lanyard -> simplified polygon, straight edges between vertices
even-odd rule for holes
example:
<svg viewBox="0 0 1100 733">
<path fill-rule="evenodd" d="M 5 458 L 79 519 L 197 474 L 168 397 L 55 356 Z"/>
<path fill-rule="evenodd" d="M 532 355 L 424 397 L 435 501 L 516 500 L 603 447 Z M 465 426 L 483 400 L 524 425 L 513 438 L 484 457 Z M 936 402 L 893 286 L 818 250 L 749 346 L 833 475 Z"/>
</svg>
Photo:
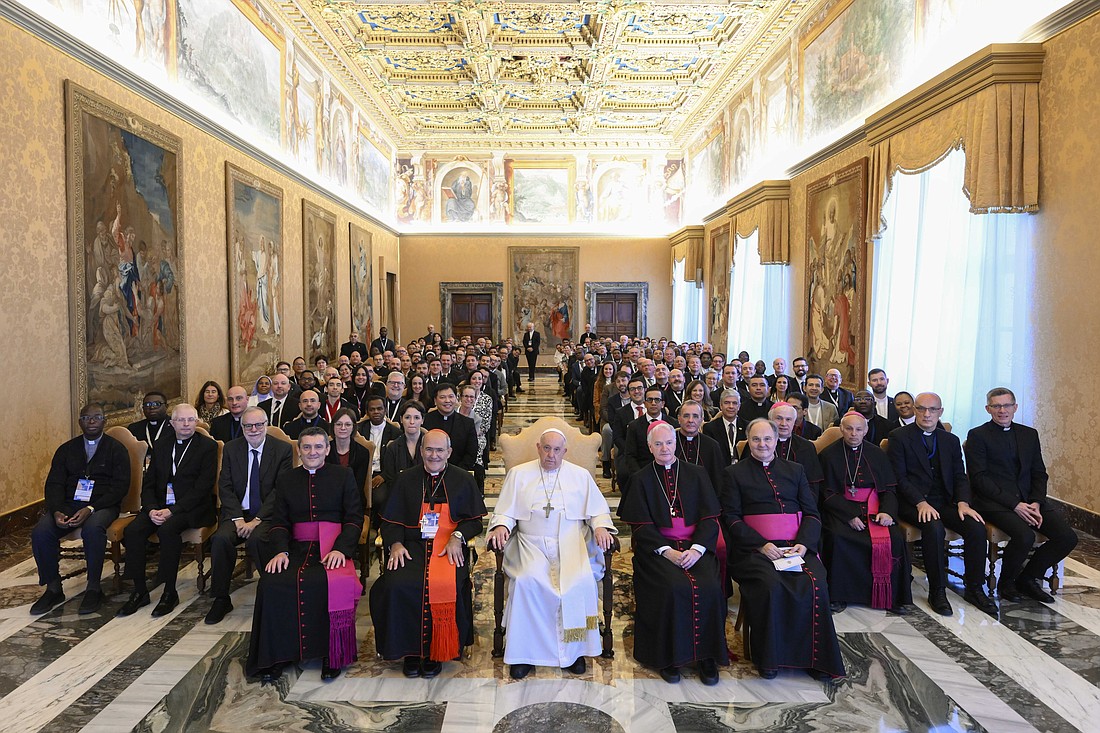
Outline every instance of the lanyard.
<svg viewBox="0 0 1100 733">
<path fill-rule="evenodd" d="M 190 447 L 191 443 L 189 438 L 187 445 L 184 448 L 177 462 L 176 455 L 176 448 L 178 443 L 173 445 L 172 456 L 172 477 L 174 478 L 178 468 L 179 463 L 181 463 Z"/>
<path fill-rule="evenodd" d="M 444 490 L 444 496 L 446 496 L 446 491 L 444 477 L 446 468 L 437 477 L 433 477 L 430 473 L 426 473 L 427 485 L 423 487 L 423 492 L 422 503 L 428 501 L 430 511 L 434 511 L 434 505 L 436 501 L 436 494 L 441 486 Z M 428 486 L 431 486 L 431 494 L 428 493 Z"/>
<path fill-rule="evenodd" d="M 155 441 L 159 439 L 167 420 L 161 421 L 155 437 L 150 436 L 148 421 L 145 429 L 146 435 L 146 441 L 150 448 L 152 448 Z"/>
</svg>

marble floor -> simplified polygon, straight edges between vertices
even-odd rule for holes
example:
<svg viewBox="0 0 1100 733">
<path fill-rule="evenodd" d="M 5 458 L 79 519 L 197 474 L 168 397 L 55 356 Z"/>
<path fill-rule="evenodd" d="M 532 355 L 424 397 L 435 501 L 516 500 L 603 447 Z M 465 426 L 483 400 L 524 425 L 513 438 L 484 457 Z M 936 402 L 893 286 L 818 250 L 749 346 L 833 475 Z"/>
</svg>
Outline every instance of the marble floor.
<svg viewBox="0 0 1100 733">
<path fill-rule="evenodd" d="M 147 609 L 128 619 L 113 618 L 125 595 L 114 596 L 95 616 L 76 615 L 84 582 L 79 576 L 66 582 L 67 602 L 41 618 L 27 612 L 39 592 L 27 538 L 10 531 L 0 544 L 0 730 L 6 732 L 232 731 L 553 732 L 705 733 L 730 731 L 987 731 L 991 733 L 1100 731 L 1100 542 L 1086 536 L 1065 567 L 1065 583 L 1054 604 L 1005 603 L 996 621 L 949 593 L 956 614 L 948 619 L 932 613 L 925 602 L 926 583 L 919 567 L 914 568 L 916 605 L 905 617 L 855 607 L 834 616 L 849 676 L 840 682 L 820 683 L 801 673 L 785 672 L 766 682 L 741 657 L 741 640 L 733 628 L 738 598 L 731 599 L 728 641 L 734 659 L 714 688 L 701 685 L 689 669 L 680 685 L 669 685 L 632 661 L 633 631 L 628 534 L 614 562 L 614 657 L 593 659 L 581 677 L 542 667 L 520 683 L 509 679 L 506 665 L 492 657 L 492 553 L 483 553 L 474 569 L 477 640 L 460 663 L 449 663 L 435 680 L 406 680 L 396 665 L 379 661 L 365 602 L 359 608 L 360 661 L 331 683 L 320 682 L 318 664 L 289 669 L 275 686 L 262 687 L 244 677 L 255 581 L 234 580 L 234 611 L 216 627 L 202 623 L 210 601 L 196 594 L 194 563 L 181 569 L 181 605 L 168 617 L 152 620 Z M 541 374 L 507 412 L 505 431 L 514 432 L 545 414 L 573 418 L 554 377 Z M 487 501 L 491 507 L 504 472 L 496 453 L 487 479 Z M 619 499 L 599 480 L 613 507 Z"/>
</svg>

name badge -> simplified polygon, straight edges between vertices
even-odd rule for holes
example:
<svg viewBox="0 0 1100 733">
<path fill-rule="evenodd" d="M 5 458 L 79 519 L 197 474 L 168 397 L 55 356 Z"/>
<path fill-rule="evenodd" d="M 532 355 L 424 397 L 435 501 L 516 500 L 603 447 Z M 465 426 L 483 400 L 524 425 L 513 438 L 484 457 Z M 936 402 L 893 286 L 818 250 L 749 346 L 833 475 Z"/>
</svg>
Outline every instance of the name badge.
<svg viewBox="0 0 1100 733">
<path fill-rule="evenodd" d="M 421 535 L 422 539 L 434 539 L 438 531 L 439 513 L 430 511 L 424 513 L 420 521 Z"/>
<path fill-rule="evenodd" d="M 168 483 L 166 487 L 166 505 L 171 506 L 176 503 L 176 498 L 174 492 L 173 483 Z"/>
<path fill-rule="evenodd" d="M 74 500 L 80 502 L 90 502 L 95 481 L 90 479 L 81 478 L 77 480 L 74 496 Z"/>
</svg>

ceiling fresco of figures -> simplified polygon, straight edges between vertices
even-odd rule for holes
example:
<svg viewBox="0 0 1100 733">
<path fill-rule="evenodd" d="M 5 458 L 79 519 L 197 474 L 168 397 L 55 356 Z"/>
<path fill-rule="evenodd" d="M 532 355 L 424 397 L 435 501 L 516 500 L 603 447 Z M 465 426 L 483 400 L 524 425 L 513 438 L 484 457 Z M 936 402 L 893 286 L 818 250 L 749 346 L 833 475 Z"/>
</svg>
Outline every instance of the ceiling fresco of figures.
<svg viewBox="0 0 1100 733">
<path fill-rule="evenodd" d="M 598 147 L 605 145 L 664 148 L 682 145 L 729 100 L 735 89 L 778 45 L 785 32 L 805 14 L 812 0 L 737 0 L 721 2 L 645 2 L 629 0 L 589 0 L 585 2 L 525 3 L 469 0 L 411 3 L 362 3 L 345 0 L 285 0 L 277 4 L 322 56 L 334 56 L 376 109 L 369 110 L 401 147 L 473 149 L 499 146 L 503 137 L 513 146 Z"/>
</svg>

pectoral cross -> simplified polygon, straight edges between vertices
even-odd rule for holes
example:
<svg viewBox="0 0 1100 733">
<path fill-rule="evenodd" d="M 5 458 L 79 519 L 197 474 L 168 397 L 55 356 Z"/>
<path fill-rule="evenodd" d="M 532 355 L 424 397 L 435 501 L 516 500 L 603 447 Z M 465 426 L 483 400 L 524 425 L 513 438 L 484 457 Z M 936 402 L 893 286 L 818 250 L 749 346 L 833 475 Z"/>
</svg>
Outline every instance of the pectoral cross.
<svg viewBox="0 0 1100 733">
<path fill-rule="evenodd" d="M 554 510 L 555 506 L 554 508 L 548 499 L 547 503 L 544 507 L 545 517 L 548 519 L 552 510 Z"/>
</svg>

